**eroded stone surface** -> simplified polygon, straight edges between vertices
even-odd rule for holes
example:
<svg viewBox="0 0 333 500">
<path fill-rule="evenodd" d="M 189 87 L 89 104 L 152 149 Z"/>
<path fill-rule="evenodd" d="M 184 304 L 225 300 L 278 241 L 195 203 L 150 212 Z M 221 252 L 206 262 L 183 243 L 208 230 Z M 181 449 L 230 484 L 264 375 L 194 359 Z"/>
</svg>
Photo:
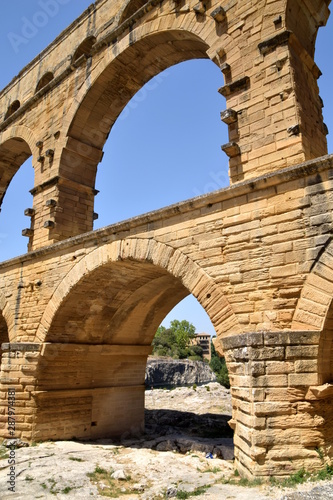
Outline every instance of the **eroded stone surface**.
<svg viewBox="0 0 333 500">
<path fill-rule="evenodd" d="M 68 441 L 41 444 L 28 448 L 20 448 L 16 450 L 16 494 L 8 493 L 7 484 L 8 463 L 5 457 L 0 462 L 0 495 L 2 499 L 7 500 L 14 498 L 19 500 L 41 498 L 106 498 L 101 494 L 108 492 L 108 481 L 102 476 L 88 477 L 97 469 L 107 471 L 107 477 L 117 477 L 113 482 L 114 487 L 119 488 L 131 500 L 155 500 L 159 498 L 174 498 L 179 490 L 193 492 L 198 488 L 205 486 L 207 490 L 196 497 L 200 499 L 225 500 L 232 498 L 247 500 L 252 497 L 261 500 L 267 499 L 282 500 L 316 500 L 320 498 L 331 498 L 333 489 L 332 485 L 328 482 L 301 485 L 295 490 L 274 488 L 268 485 L 249 488 L 228 484 L 228 480 L 236 480 L 233 462 L 215 458 L 206 458 L 206 451 L 181 453 L 173 451 L 157 451 L 140 439 L 136 439 L 126 445 L 103 440 L 93 444 Z M 192 396 L 187 389 L 177 389 L 173 391 L 154 390 L 154 403 L 149 390 L 146 399 L 149 412 L 158 406 L 165 411 L 181 411 L 185 397 L 188 406 L 195 405 L 204 415 L 213 411 L 211 393 L 219 391 L 225 395 L 225 404 L 230 406 L 230 397 L 227 390 L 217 388 L 217 384 L 210 384 L 210 393 L 204 387 Z M 160 432 L 167 431 L 167 426 L 161 425 Z M 186 440 L 186 435 L 178 435 L 179 439 Z M 174 439 L 170 434 L 169 439 Z"/>
</svg>

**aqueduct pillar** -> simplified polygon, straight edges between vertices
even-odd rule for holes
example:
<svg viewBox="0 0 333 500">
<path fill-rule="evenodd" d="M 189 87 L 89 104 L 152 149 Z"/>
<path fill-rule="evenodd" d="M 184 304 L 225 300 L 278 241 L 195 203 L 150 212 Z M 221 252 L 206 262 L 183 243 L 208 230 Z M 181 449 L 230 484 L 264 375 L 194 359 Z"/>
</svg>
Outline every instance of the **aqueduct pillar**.
<svg viewBox="0 0 333 500">
<path fill-rule="evenodd" d="M 0 264 L 0 338 L 2 342 L 0 426 L 2 437 L 9 437 L 7 396 L 16 393 L 16 437 L 29 440 L 120 435 L 143 425 L 145 361 L 156 329 L 166 314 L 187 294 L 192 293 L 207 311 L 223 346 L 231 378 L 237 467 L 246 476 L 286 475 L 302 467 L 317 469 L 332 458 L 332 435 L 329 424 L 332 413 L 333 352 L 332 329 L 333 268 L 331 243 L 333 198 L 332 157 L 319 157 L 328 153 L 317 82 L 320 71 L 314 62 L 315 35 L 329 15 L 328 0 L 279 0 L 274 2 L 216 1 L 98 0 L 18 75 L 0 94 L 0 197 L 23 162 L 32 155 L 35 172 L 34 203 L 27 212 L 32 224 L 26 230 L 30 253 Z M 93 232 L 95 177 L 104 144 L 115 120 L 134 93 L 149 79 L 171 65 L 189 59 L 206 57 L 212 59 L 221 69 L 225 81 L 220 90 L 227 103 L 220 116 L 229 127 L 229 142 L 221 147 L 229 157 L 231 187 Z"/>
</svg>

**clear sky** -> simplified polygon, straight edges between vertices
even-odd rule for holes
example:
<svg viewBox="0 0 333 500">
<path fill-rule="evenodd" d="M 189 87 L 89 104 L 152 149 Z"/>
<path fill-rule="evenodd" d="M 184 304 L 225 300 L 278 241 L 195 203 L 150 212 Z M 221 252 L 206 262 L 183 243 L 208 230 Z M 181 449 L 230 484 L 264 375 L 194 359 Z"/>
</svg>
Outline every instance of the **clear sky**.
<svg viewBox="0 0 333 500">
<path fill-rule="evenodd" d="M 104 157 L 98 171 L 96 187 L 100 192 L 96 199 L 95 211 L 100 215 L 93 227 L 97 228 L 214 190 L 228 185 L 228 159 L 221 150 L 220 145 L 228 141 L 227 126 L 220 121 L 220 111 L 225 109 L 225 100 L 216 90 L 224 84 L 223 76 L 218 67 L 207 59 L 186 62 L 168 69 L 150 82 L 135 96 L 119 117 L 112 130 L 104 149 Z M 53 10 L 46 10 L 47 0 L 13 0 L 1 2 L 0 54 L 1 58 L 0 90 L 86 8 L 91 4 L 93 0 L 53 0 Z M 32 198 L 29 191 L 33 186 L 33 170 L 29 159 L 13 180 L 5 197 L 0 215 L 0 262 L 26 252 L 27 239 L 21 236 L 22 229 L 29 226 L 30 219 L 23 215 L 24 209 L 32 206 Z M 333 73 L 332 60 L 333 38 L 333 15 L 325 27 L 319 30 L 315 60 L 323 74 L 319 80 L 320 93 L 324 103 L 324 121 L 333 132 L 333 106 L 332 89 Z M 214 335 L 214 330 L 206 313 L 191 295 L 176 307 L 163 323 L 167 326 L 172 318 L 186 319 L 194 324 L 198 332 L 205 331 Z M 333 152 L 333 137 L 328 134 L 328 151 Z M 17 43 L 17 36 L 24 35 L 25 42 Z"/>
</svg>

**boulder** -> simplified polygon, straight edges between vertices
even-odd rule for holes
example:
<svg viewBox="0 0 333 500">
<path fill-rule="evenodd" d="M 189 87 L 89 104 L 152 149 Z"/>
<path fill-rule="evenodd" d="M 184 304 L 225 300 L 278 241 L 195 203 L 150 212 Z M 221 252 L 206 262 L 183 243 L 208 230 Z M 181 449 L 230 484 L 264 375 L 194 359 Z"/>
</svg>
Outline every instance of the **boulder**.
<svg viewBox="0 0 333 500">
<path fill-rule="evenodd" d="M 216 381 L 216 376 L 207 363 L 199 361 L 186 360 L 176 360 L 169 358 L 149 358 L 147 364 L 145 381 L 146 387 L 167 387 L 188 386 L 205 384 Z"/>
</svg>

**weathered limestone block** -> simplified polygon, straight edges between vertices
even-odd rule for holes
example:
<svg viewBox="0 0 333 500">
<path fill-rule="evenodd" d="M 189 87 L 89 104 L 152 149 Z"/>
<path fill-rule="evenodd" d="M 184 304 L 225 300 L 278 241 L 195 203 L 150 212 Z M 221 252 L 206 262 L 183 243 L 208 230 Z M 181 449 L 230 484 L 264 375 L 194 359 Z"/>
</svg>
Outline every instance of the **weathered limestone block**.
<svg viewBox="0 0 333 500">
<path fill-rule="evenodd" d="M 233 414 L 231 424 L 235 431 L 235 454 L 237 466 L 246 476 L 268 476 L 273 469 L 276 475 L 289 474 L 298 470 L 300 465 L 308 469 L 321 468 L 323 463 L 318 454 L 318 449 L 322 449 L 322 453 L 327 460 L 331 457 L 331 442 L 328 412 L 333 400 L 332 392 L 329 385 L 314 387 L 318 382 L 318 348 L 320 336 L 318 332 L 286 331 L 284 332 L 266 332 L 240 335 L 223 339 L 223 347 L 227 363 L 231 368 L 230 372 L 231 390 L 233 401 Z M 325 400 L 326 404 L 320 404 L 319 395 Z M 238 376 L 245 371 L 252 376 Z M 273 360 L 273 352 L 278 353 L 277 360 Z M 294 348 L 292 358 L 290 354 L 290 348 Z M 305 351 L 307 358 L 302 359 Z M 308 359 L 311 352 L 313 359 Z"/>
</svg>

